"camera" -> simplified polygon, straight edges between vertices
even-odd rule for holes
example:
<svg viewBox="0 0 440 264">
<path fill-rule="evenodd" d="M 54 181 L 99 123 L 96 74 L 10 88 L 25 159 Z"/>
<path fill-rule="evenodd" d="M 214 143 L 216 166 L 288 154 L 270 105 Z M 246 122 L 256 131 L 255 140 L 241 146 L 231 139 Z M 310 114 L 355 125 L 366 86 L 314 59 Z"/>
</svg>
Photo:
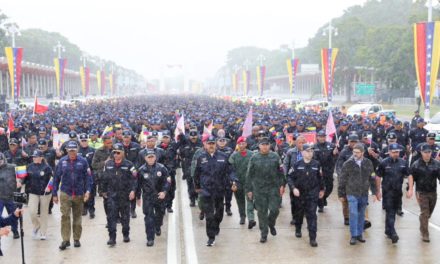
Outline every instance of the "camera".
<svg viewBox="0 0 440 264">
<path fill-rule="evenodd" d="M 16 192 L 14 192 L 13 195 L 13 199 L 14 203 L 21 205 L 29 203 L 28 202 L 28 197 L 26 193 Z"/>
</svg>

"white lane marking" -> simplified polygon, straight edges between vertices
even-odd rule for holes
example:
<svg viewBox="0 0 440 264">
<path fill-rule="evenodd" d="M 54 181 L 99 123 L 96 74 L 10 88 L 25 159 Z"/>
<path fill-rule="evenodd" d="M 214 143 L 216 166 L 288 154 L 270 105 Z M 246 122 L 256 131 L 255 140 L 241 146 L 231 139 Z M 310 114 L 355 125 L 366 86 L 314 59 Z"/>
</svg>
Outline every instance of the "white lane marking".
<svg viewBox="0 0 440 264">
<path fill-rule="evenodd" d="M 406 209 L 402 208 L 402 211 L 406 213 L 412 214 L 416 216 L 419 216 L 420 214 Z M 429 226 L 437 230 L 438 231 L 440 231 L 440 226 L 437 225 L 432 223 L 433 222 L 429 222 Z"/>
<path fill-rule="evenodd" d="M 178 248 L 178 242 L 177 244 L 178 238 L 180 241 L 180 230 L 176 220 L 179 214 L 179 199 L 175 199 L 179 197 L 177 186 L 176 187 L 175 198 L 173 202 L 173 207 L 174 213 L 168 213 L 168 227 L 167 250 L 167 264 L 175 264 L 180 263 L 180 248 Z"/>
<path fill-rule="evenodd" d="M 198 259 L 196 251 L 192 219 L 192 215 L 191 208 L 189 205 L 189 196 L 187 190 L 187 183 L 181 178 L 183 174 L 177 174 L 175 178 L 178 178 L 180 190 L 181 205 L 183 218 L 184 240 L 186 263 L 194 264 L 198 264 Z"/>
</svg>

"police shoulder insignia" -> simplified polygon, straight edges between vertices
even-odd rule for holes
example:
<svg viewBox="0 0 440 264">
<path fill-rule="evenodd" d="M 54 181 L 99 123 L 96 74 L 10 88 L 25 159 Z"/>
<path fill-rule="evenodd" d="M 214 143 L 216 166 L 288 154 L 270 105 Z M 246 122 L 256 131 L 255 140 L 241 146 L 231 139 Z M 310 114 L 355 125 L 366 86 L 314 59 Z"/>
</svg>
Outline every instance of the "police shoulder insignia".
<svg viewBox="0 0 440 264">
<path fill-rule="evenodd" d="M 44 176 L 45 174 L 44 170 L 43 172 L 42 170 L 40 173 L 40 176 Z"/>
<path fill-rule="evenodd" d="M 157 174 L 158 177 L 161 177 L 162 176 L 162 172 L 160 171 L 158 171 Z"/>
</svg>

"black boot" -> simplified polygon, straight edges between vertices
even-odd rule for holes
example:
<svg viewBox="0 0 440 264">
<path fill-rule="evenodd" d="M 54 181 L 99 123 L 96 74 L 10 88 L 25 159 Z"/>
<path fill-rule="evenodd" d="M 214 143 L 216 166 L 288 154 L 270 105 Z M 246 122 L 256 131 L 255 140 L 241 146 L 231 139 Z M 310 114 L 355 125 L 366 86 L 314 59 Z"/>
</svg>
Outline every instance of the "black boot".
<svg viewBox="0 0 440 264">
<path fill-rule="evenodd" d="M 251 229 L 256 226 L 256 221 L 254 220 L 249 220 L 248 225 L 248 229 Z"/>
</svg>

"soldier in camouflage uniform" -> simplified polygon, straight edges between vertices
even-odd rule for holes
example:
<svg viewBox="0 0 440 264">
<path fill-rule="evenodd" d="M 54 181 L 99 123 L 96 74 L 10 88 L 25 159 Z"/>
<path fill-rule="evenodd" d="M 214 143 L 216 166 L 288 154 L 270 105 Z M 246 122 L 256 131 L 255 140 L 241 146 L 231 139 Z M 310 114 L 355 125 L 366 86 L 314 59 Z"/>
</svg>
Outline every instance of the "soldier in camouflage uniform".
<svg viewBox="0 0 440 264">
<path fill-rule="evenodd" d="M 253 201 L 246 196 L 246 192 L 245 188 L 246 182 L 246 174 L 250 158 L 253 156 L 253 152 L 247 149 L 246 150 L 247 144 L 245 137 L 240 137 L 237 141 L 238 150 L 233 153 L 229 158 L 229 162 L 232 166 L 234 172 L 240 183 L 236 192 L 235 191 L 235 196 L 240 216 L 240 224 L 244 226 L 246 215 L 248 216 L 248 229 L 252 229 L 256 224 L 254 217 L 254 211 L 255 207 Z M 247 205 L 247 211 L 246 208 L 246 203 Z"/>
<path fill-rule="evenodd" d="M 259 152 L 253 155 L 250 159 L 246 176 L 246 187 L 248 198 L 254 200 L 255 206 L 258 212 L 259 226 L 261 233 L 261 237 L 260 242 L 264 244 L 267 240 L 267 235 L 269 230 L 274 237 L 277 233 L 275 227 L 276 220 L 279 214 L 279 207 L 284 190 L 284 188 L 286 181 L 283 172 L 281 160 L 278 154 L 270 151 L 270 144 L 268 138 L 262 138 L 259 143 Z"/>
</svg>

